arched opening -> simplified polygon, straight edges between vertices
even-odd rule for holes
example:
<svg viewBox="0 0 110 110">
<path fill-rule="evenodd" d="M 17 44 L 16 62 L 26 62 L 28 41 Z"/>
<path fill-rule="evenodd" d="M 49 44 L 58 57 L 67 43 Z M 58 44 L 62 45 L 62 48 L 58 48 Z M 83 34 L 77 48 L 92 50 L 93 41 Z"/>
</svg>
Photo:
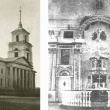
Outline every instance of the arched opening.
<svg viewBox="0 0 110 110">
<path fill-rule="evenodd" d="M 16 35 L 16 40 L 18 43 L 19 39 L 19 35 Z"/>
<path fill-rule="evenodd" d="M 15 48 L 14 51 L 18 51 L 18 48 Z"/>
<path fill-rule="evenodd" d="M 27 53 L 27 60 L 30 60 L 30 55 L 31 54 Z"/>
<path fill-rule="evenodd" d="M 26 48 L 26 51 L 29 51 L 29 48 Z"/>
<path fill-rule="evenodd" d="M 14 51 L 14 57 L 18 57 L 18 48 L 15 48 Z"/>
<path fill-rule="evenodd" d="M 69 76 L 69 72 L 66 70 L 62 70 L 64 71 L 61 71 L 59 75 L 62 76 Z"/>
<path fill-rule="evenodd" d="M 25 34 L 25 42 L 27 42 L 27 36 Z"/>
</svg>

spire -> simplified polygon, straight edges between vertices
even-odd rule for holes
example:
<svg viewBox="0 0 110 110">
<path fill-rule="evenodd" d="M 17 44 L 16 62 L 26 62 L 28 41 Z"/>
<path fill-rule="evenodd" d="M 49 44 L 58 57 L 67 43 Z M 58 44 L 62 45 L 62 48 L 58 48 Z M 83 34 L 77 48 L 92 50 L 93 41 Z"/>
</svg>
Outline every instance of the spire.
<svg viewBox="0 0 110 110">
<path fill-rule="evenodd" d="M 21 6 L 19 11 L 20 13 L 20 17 L 19 28 L 22 28 L 21 17 Z"/>
</svg>

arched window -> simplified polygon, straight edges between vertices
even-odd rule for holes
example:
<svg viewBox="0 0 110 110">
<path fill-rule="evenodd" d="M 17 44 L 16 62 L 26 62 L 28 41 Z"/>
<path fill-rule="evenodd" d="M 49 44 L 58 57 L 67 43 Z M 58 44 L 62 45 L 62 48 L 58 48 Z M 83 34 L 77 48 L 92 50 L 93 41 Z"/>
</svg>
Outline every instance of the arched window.
<svg viewBox="0 0 110 110">
<path fill-rule="evenodd" d="M 27 60 L 29 60 L 30 55 L 31 54 L 27 53 Z"/>
<path fill-rule="evenodd" d="M 29 51 L 28 47 L 27 49 L 26 47 L 26 51 Z"/>
<path fill-rule="evenodd" d="M 97 33 L 95 31 L 92 36 L 93 36 L 92 39 L 92 40 L 96 40 L 97 38 Z"/>
<path fill-rule="evenodd" d="M 16 35 L 16 40 L 18 43 L 19 39 L 19 35 Z"/>
<path fill-rule="evenodd" d="M 106 36 L 105 32 L 103 30 L 100 35 L 100 39 L 104 41 L 105 41 L 107 37 Z"/>
<path fill-rule="evenodd" d="M 14 54 L 15 57 L 18 57 L 18 48 L 15 48 L 14 51 L 15 51 Z"/>
<path fill-rule="evenodd" d="M 15 48 L 14 51 L 18 51 L 18 48 Z"/>
<path fill-rule="evenodd" d="M 15 52 L 15 57 L 18 57 L 18 52 Z"/>
</svg>

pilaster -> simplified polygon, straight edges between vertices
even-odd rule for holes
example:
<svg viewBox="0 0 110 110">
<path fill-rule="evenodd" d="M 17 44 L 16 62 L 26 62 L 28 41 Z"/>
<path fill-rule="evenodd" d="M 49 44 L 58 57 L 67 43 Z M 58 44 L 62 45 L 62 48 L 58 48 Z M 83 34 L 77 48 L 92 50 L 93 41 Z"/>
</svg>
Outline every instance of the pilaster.
<svg viewBox="0 0 110 110">
<path fill-rule="evenodd" d="M 52 81 L 51 90 L 54 91 L 55 91 L 55 87 L 56 79 L 56 68 L 57 64 L 56 66 L 57 61 L 56 63 L 57 55 L 57 50 L 55 48 L 53 51 L 53 62 L 52 75 Z"/>
</svg>

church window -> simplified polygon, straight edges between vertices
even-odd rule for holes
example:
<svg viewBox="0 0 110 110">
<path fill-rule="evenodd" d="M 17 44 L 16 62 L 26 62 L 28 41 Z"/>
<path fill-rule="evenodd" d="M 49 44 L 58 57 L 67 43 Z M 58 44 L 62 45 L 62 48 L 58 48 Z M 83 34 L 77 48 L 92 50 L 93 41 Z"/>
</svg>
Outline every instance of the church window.
<svg viewBox="0 0 110 110">
<path fill-rule="evenodd" d="M 27 42 L 27 36 L 25 34 L 25 42 Z"/>
<path fill-rule="evenodd" d="M 106 61 L 103 60 L 103 67 L 106 68 Z"/>
<path fill-rule="evenodd" d="M 3 73 L 3 69 L 1 69 L 1 73 Z"/>
<path fill-rule="evenodd" d="M 1 77 L 1 85 L 2 87 L 3 80 Z"/>
<path fill-rule="evenodd" d="M 15 53 L 14 52 L 15 55 L 13 56 L 18 57 L 18 49 L 16 48 L 14 49 Z"/>
<path fill-rule="evenodd" d="M 29 53 L 27 53 L 27 60 L 29 60 Z"/>
<path fill-rule="evenodd" d="M 104 41 L 105 39 L 106 41 L 106 35 L 104 31 L 102 31 L 100 35 L 100 39 Z"/>
<path fill-rule="evenodd" d="M 92 66 L 94 69 L 95 65 L 95 61 L 92 61 Z"/>
<path fill-rule="evenodd" d="M 62 49 L 61 52 L 61 64 L 66 65 L 70 64 L 69 63 L 70 53 L 70 49 Z"/>
<path fill-rule="evenodd" d="M 29 51 L 28 47 L 27 49 L 26 47 L 26 51 Z"/>
<path fill-rule="evenodd" d="M 16 35 L 16 40 L 18 43 L 19 39 L 19 35 Z"/>
<path fill-rule="evenodd" d="M 15 47 L 14 51 L 18 51 L 17 47 L 16 49 Z"/>
<path fill-rule="evenodd" d="M 15 57 L 18 57 L 18 52 L 15 52 Z"/>
<path fill-rule="evenodd" d="M 96 40 L 97 38 L 97 33 L 95 31 L 92 36 L 93 36 L 92 39 L 92 40 Z"/>
<path fill-rule="evenodd" d="M 101 60 L 97 60 L 97 67 L 101 67 Z"/>
<path fill-rule="evenodd" d="M 64 31 L 64 38 L 73 38 L 73 31 Z"/>
</svg>

